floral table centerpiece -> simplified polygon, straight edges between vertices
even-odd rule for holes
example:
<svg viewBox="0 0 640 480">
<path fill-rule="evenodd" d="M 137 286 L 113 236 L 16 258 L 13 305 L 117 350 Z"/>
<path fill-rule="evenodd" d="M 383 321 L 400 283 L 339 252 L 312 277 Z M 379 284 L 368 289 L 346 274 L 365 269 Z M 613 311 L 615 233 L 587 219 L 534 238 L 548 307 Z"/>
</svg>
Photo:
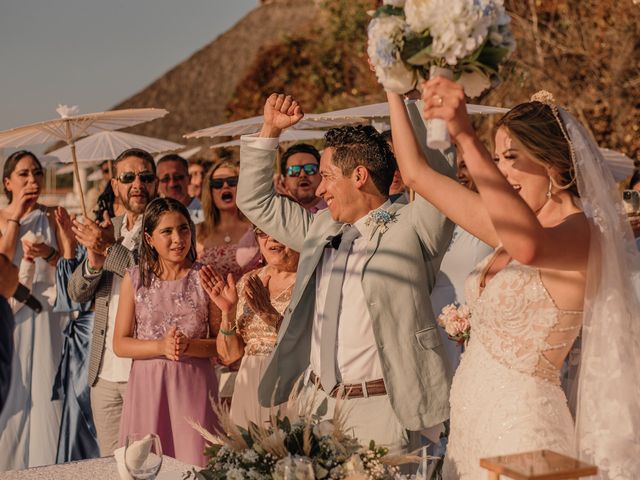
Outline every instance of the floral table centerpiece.
<svg viewBox="0 0 640 480">
<path fill-rule="evenodd" d="M 206 451 L 209 461 L 207 467 L 199 471 L 192 470 L 186 477 L 198 480 L 238 480 L 242 479 L 263 480 L 295 480 L 334 479 L 361 480 L 367 479 L 382 480 L 391 480 L 407 478 L 399 473 L 398 465 L 411 462 L 416 463 L 425 460 L 420 457 L 408 455 L 389 455 L 387 449 L 377 446 L 372 440 L 366 448 L 347 432 L 345 424 L 348 413 L 340 394 L 331 419 L 322 421 L 316 411 L 327 407 L 322 405 L 314 410 L 315 398 L 304 400 L 299 394 L 293 394 L 286 404 L 272 409 L 269 425 L 250 424 L 247 430 L 232 423 L 226 406 L 213 405 L 222 426 L 212 434 L 198 425 L 194 425 L 207 441 L 209 446 Z"/>
<path fill-rule="evenodd" d="M 376 10 L 369 25 L 368 54 L 381 84 L 389 91 L 404 94 L 416 88 L 419 80 L 439 75 L 454 79 L 462 84 L 466 95 L 473 98 L 499 82 L 498 70 L 501 63 L 506 60 L 516 46 L 510 28 L 510 18 L 506 13 L 502 0 L 384 0 L 384 4 Z M 437 119 L 431 121 L 427 127 L 428 147 L 443 149 L 449 146 L 448 132 L 444 121 Z"/>
</svg>

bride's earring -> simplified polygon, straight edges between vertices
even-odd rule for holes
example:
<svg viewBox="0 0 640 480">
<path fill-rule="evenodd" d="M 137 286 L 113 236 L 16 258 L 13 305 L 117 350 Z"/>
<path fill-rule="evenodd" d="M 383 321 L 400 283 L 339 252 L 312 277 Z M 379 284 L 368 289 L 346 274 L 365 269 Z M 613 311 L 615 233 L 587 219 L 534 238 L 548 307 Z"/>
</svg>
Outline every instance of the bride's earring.
<svg viewBox="0 0 640 480">
<path fill-rule="evenodd" d="M 552 195 L 552 189 L 553 183 L 551 177 L 549 177 L 549 182 L 548 189 L 546 195 L 547 199 L 550 199 Z"/>
</svg>

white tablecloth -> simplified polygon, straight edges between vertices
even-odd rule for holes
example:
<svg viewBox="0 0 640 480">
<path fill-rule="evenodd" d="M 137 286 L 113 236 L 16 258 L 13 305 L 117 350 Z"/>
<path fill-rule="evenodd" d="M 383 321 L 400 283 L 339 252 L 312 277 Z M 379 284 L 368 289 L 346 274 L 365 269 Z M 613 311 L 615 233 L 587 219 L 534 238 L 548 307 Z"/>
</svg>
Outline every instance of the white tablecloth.
<svg viewBox="0 0 640 480">
<path fill-rule="evenodd" d="M 115 458 L 111 456 L 97 459 L 73 462 L 63 464 L 38 467 L 23 470 L 0 473 L 0 480 L 78 480 L 119 480 Z M 181 462 L 168 456 L 164 456 L 160 473 L 156 480 L 182 479 L 181 473 L 190 470 L 193 466 Z"/>
</svg>

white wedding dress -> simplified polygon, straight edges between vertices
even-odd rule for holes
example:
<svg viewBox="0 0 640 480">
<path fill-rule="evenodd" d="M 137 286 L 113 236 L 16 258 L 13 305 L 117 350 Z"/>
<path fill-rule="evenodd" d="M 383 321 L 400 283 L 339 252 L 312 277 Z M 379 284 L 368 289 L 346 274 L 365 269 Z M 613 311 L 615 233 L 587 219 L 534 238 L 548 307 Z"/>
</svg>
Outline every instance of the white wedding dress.
<svg viewBox="0 0 640 480">
<path fill-rule="evenodd" d="M 545 287 L 539 270 L 519 263 L 513 260 L 482 288 L 483 279 L 496 253 L 481 262 L 469 276 L 466 283 L 466 299 L 471 311 L 471 338 L 454 378 L 450 396 L 451 412 L 450 436 L 443 471 L 444 479 L 476 480 L 486 478 L 487 472 L 478 465 L 481 458 L 544 449 L 572 456 L 576 456 L 575 429 L 565 396 L 560 386 L 559 369 L 580 329 L 583 312 L 561 310 L 556 305 Z"/>
</svg>

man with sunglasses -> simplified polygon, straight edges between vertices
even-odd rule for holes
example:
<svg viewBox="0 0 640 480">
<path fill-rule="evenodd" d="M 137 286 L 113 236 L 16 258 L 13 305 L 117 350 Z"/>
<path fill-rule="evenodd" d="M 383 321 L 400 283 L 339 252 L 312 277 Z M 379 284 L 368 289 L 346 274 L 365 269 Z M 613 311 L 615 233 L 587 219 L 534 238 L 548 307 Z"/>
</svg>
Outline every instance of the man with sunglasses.
<svg viewBox="0 0 640 480">
<path fill-rule="evenodd" d="M 441 424 L 449 415 L 449 375 L 446 355 L 437 328 L 429 296 L 443 255 L 450 241 L 453 224 L 421 197 L 407 205 L 389 200 L 389 192 L 396 166 L 395 158 L 383 137 L 370 126 L 353 126 L 331 129 L 325 136 L 325 147 L 320 160 L 321 182 L 316 192 L 329 204 L 327 209 L 314 215 L 287 199 L 275 195 L 271 181 L 271 167 L 281 131 L 296 124 L 304 117 L 300 107 L 290 96 L 274 94 L 265 102 L 263 126 L 258 136 L 245 136 L 242 140 L 237 205 L 251 222 L 278 241 L 301 253 L 294 290 L 280 329 L 277 342 L 259 386 L 259 401 L 264 406 L 285 402 L 301 377 L 304 397 L 324 406 L 323 418 L 332 418 L 339 394 L 344 397 L 344 409 L 348 412 L 346 427 L 365 445 L 372 440 L 393 450 L 411 450 L 419 445 L 419 432 Z M 453 153 L 428 150 L 429 159 L 433 167 L 453 178 L 455 173 Z M 425 127 L 417 107 L 412 105 L 410 111 L 417 138 L 426 139 Z"/>
<path fill-rule="evenodd" d="M 203 211 L 199 198 L 189 196 L 189 185 L 190 181 L 189 170 L 189 165 L 186 159 L 177 154 L 169 154 L 161 157 L 157 164 L 157 174 L 159 183 L 158 190 L 159 194 L 163 197 L 174 198 L 183 204 L 189 211 L 192 221 L 196 224 L 203 222 Z"/>
<path fill-rule="evenodd" d="M 87 258 L 73 273 L 69 286 L 69 294 L 74 301 L 81 303 L 93 301 L 95 306 L 95 315 L 90 356 L 89 381 L 91 388 L 91 404 L 101 455 L 111 455 L 118 444 L 119 423 L 132 360 L 118 357 L 113 352 L 113 333 L 118 306 L 120 285 L 126 269 L 137 264 L 137 251 L 141 233 L 142 215 L 147 205 L 156 195 L 157 184 L 156 169 L 153 157 L 146 151 L 139 149 L 127 149 L 114 160 L 116 177 L 110 180 L 115 196 L 121 200 L 126 214 L 98 224 L 85 218 L 83 222 L 74 219 L 72 228 L 78 241 L 87 248 Z"/>
<path fill-rule="evenodd" d="M 278 189 L 281 193 L 292 198 L 310 212 L 315 213 L 328 207 L 321 197 L 316 196 L 316 191 L 320 183 L 319 167 L 320 159 L 320 154 L 314 146 L 308 144 L 300 143 L 288 148 L 282 156 L 280 163 L 280 168 L 281 174 Z"/>
</svg>

